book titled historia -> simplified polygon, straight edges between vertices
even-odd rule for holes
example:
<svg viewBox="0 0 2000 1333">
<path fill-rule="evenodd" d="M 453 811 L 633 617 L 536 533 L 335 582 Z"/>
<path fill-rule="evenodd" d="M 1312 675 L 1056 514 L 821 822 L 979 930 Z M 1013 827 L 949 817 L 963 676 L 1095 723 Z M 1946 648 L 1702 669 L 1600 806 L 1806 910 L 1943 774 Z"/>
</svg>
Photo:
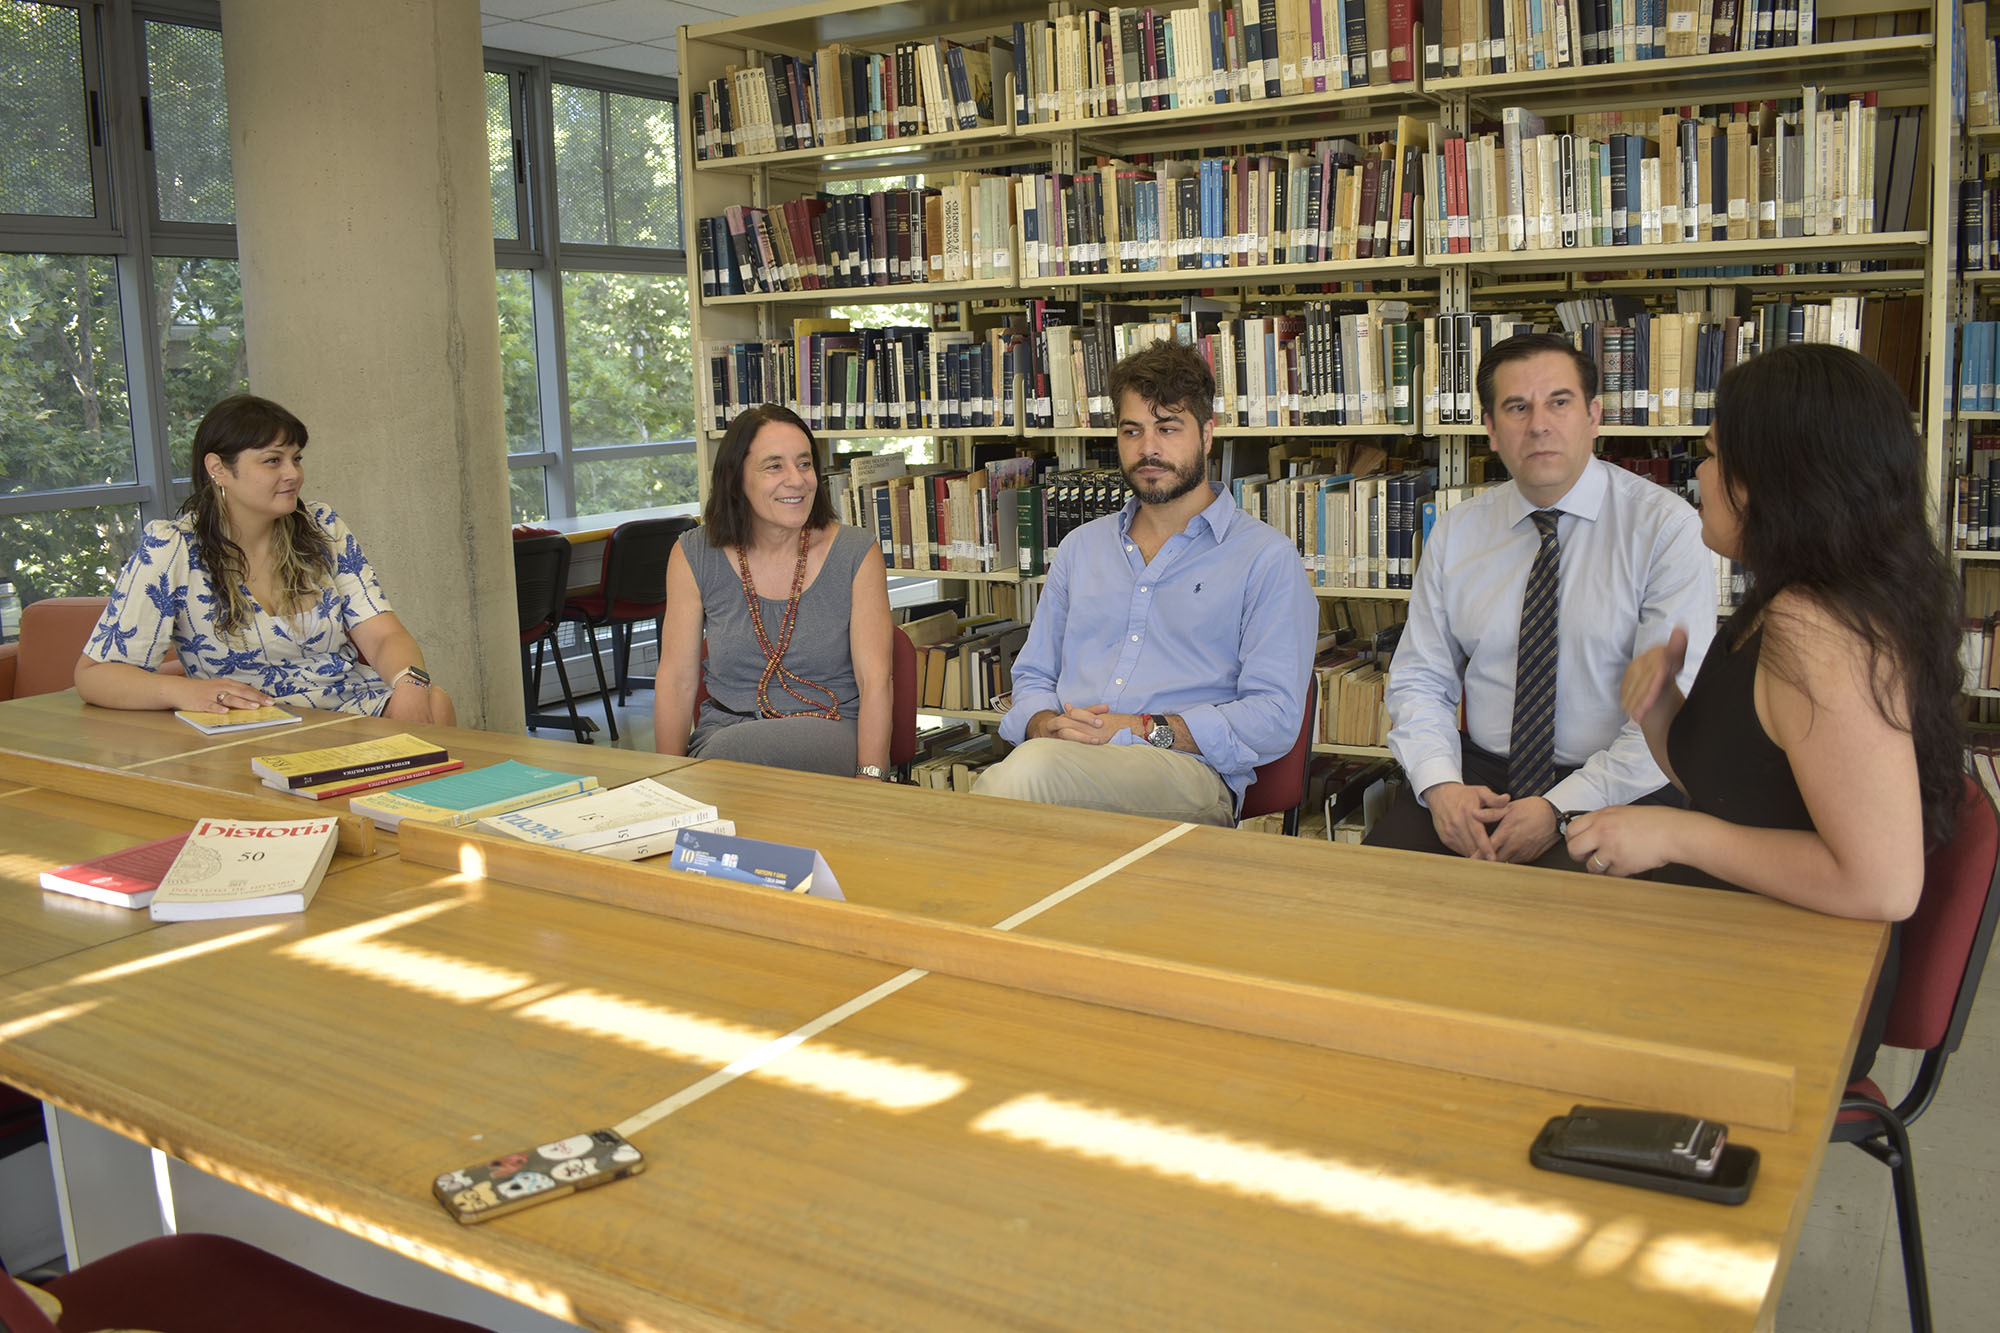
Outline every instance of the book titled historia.
<svg viewBox="0 0 2000 1333">
<path fill-rule="evenodd" d="M 314 896 L 335 850 L 339 823 L 330 817 L 293 821 L 201 820 L 187 838 L 152 898 L 149 909 L 155 921 L 186 921 L 302 912 Z"/>
</svg>

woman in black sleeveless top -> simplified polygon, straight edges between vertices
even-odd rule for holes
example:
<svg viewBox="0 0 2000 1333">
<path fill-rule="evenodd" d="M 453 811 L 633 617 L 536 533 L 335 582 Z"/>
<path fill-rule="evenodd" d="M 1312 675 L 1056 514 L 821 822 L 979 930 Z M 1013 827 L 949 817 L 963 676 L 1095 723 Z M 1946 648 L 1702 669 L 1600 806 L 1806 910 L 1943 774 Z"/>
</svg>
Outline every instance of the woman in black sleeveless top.
<svg viewBox="0 0 2000 1333">
<path fill-rule="evenodd" d="M 1707 461 L 1699 468 L 1704 542 L 1745 565 L 1751 583 L 1741 607 L 1719 631 L 1685 700 L 1673 682 L 1686 650 L 1684 633 L 1635 660 L 1623 681 L 1622 703 L 1643 728 L 1657 762 L 1689 799 L 1689 809 L 1612 806 L 1570 824 L 1569 854 L 1595 872 L 1631 876 L 1661 868 L 1656 878 L 1757 892 L 1830 914 L 1893 922 L 1910 916 L 1922 891 L 1925 851 L 1947 839 L 1963 791 L 1957 586 L 1928 523 L 1922 452 L 1903 393 L 1873 361 L 1831 345 L 1781 347 L 1740 364 L 1720 381 Z M 1893 936 L 1855 1068 L 1868 1068 L 1894 988 L 1897 942 Z"/>
</svg>

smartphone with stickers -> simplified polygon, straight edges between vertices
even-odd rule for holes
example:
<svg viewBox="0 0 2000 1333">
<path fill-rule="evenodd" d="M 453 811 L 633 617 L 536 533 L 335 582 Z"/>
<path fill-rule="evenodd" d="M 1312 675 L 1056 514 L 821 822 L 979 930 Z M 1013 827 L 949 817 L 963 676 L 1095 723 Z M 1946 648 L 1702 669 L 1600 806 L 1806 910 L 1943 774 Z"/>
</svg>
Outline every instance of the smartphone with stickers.
<svg viewBox="0 0 2000 1333">
<path fill-rule="evenodd" d="M 571 1136 L 436 1176 L 432 1186 L 435 1197 L 460 1223 L 471 1224 L 486 1221 L 521 1209 L 640 1173 L 646 1164 L 638 1149 L 613 1130 L 604 1129 Z"/>
</svg>

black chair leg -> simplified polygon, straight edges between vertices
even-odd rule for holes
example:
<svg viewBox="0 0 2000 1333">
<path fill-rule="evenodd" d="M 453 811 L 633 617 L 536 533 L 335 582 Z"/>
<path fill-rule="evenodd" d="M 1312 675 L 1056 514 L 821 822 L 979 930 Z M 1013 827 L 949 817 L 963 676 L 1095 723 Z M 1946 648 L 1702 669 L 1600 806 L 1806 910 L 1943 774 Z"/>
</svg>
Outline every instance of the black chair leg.
<svg viewBox="0 0 2000 1333">
<path fill-rule="evenodd" d="M 615 665 L 615 678 L 621 707 L 629 702 L 630 690 L 630 657 L 632 633 L 632 623 L 624 621 L 613 621 Z"/>
<path fill-rule="evenodd" d="M 1301 804 L 1288 809 L 1284 814 L 1282 824 L 1282 831 L 1285 836 L 1296 837 L 1298 834 L 1303 806 L 1303 800 Z"/>
<path fill-rule="evenodd" d="M 538 709 L 538 687 L 536 681 L 537 673 L 531 669 L 530 645 L 524 642 L 521 646 L 521 663 L 524 691 L 524 709 L 526 716 L 526 728 L 530 733 L 536 730 L 535 720 Z"/>
<path fill-rule="evenodd" d="M 552 625 L 547 639 L 551 645 L 553 658 L 574 733 L 579 744 L 592 744 L 591 726 L 579 715 L 559 644 L 554 642 L 555 629 Z"/>
<path fill-rule="evenodd" d="M 1932 1320 L 1913 1162 L 1906 1127 L 1893 1116 L 1881 1117 L 1886 1131 L 1894 1143 L 1899 1162 L 1892 1164 L 1891 1169 L 1905 1273 L 1907 1300 L 1913 1333 L 1932 1333 Z"/>
<path fill-rule="evenodd" d="M 595 635 L 595 627 L 586 621 L 578 620 L 577 624 L 589 647 L 591 659 L 604 704 L 610 742 L 617 743 L 618 733 L 614 713 L 612 691 L 607 685 Z"/>
</svg>

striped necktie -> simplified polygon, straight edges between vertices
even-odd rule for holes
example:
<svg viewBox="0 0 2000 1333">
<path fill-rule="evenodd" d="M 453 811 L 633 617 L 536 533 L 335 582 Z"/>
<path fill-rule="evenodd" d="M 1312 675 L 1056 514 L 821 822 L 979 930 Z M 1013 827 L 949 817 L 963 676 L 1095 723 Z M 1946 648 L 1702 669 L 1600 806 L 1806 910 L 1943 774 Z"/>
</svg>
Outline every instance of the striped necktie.
<svg viewBox="0 0 2000 1333">
<path fill-rule="evenodd" d="M 1557 635 L 1560 547 L 1557 537 L 1558 511 L 1545 509 L 1531 514 L 1541 539 L 1525 589 L 1521 612 L 1508 776 L 1511 796 L 1541 796 L 1555 783 L 1554 728 L 1557 674 Z"/>
</svg>

